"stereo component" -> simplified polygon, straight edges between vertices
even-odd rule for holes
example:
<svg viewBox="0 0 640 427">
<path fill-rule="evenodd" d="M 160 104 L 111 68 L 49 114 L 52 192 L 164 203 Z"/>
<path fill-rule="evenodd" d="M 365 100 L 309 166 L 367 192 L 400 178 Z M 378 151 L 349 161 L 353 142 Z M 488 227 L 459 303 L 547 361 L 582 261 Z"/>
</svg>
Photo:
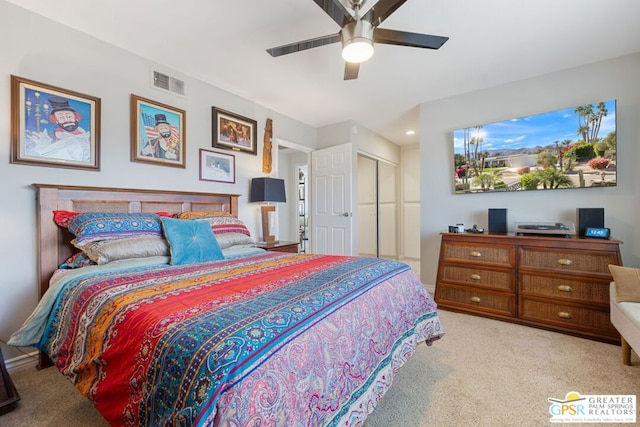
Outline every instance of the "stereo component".
<svg viewBox="0 0 640 427">
<path fill-rule="evenodd" d="M 495 234 L 507 234 L 508 229 L 507 226 L 507 209 L 499 208 L 501 209 L 491 208 L 488 211 L 488 232 Z"/>
<path fill-rule="evenodd" d="M 585 236 L 586 230 L 588 228 L 604 228 L 604 208 L 577 208 L 577 214 L 578 235 L 582 237 Z"/>
</svg>

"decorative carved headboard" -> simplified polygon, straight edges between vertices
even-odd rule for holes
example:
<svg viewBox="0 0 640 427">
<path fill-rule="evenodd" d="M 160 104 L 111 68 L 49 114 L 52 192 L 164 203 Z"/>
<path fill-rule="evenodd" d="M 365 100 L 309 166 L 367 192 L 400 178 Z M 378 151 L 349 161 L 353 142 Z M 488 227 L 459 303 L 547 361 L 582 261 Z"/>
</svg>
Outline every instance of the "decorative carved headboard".
<svg viewBox="0 0 640 427">
<path fill-rule="evenodd" d="M 37 191 L 37 199 L 38 273 L 41 296 L 48 288 L 50 278 L 59 265 L 76 251 L 70 243 L 73 237 L 69 231 L 56 225 L 53 219 L 52 210 L 65 210 L 79 212 L 155 212 L 218 211 L 228 212 L 237 217 L 239 195 L 173 191 L 71 186 L 60 186 L 44 184 L 33 184 Z"/>
</svg>

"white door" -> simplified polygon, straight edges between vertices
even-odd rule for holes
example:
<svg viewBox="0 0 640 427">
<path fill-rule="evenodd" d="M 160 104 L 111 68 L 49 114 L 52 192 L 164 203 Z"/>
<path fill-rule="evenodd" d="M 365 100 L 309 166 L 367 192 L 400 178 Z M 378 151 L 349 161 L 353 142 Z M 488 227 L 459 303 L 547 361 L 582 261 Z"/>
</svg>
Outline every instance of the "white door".
<svg viewBox="0 0 640 427">
<path fill-rule="evenodd" d="M 315 151 L 311 153 L 311 184 L 312 214 L 311 219 L 312 235 L 312 252 L 319 254 L 354 255 L 353 233 L 352 190 L 353 178 L 352 174 L 353 166 L 352 144 L 345 144 Z"/>
</svg>

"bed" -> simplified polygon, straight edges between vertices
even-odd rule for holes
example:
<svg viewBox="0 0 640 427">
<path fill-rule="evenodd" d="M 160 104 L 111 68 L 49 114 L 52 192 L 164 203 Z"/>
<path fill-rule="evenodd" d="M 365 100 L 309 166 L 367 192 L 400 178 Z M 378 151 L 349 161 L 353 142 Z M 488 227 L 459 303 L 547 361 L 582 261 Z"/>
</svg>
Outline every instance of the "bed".
<svg viewBox="0 0 640 427">
<path fill-rule="evenodd" d="M 139 426 L 144 425 L 268 425 L 305 426 L 360 425 L 389 388 L 395 373 L 420 345 L 429 345 L 444 334 L 433 300 L 407 264 L 382 259 L 262 251 L 245 241 L 218 249 L 229 235 L 216 234 L 231 223 L 242 229 L 242 222 L 237 219 L 239 195 L 46 185 L 36 184 L 41 302 L 22 328 L 11 337 L 10 345 L 35 346 L 42 351 L 41 366 L 52 362 L 96 407 L 111 425 Z M 103 213 L 136 217 L 159 219 L 169 254 L 147 253 L 66 270 L 58 268 L 77 254 L 80 240 L 94 238 L 76 225 L 85 217 L 93 219 Z M 63 227 L 52 221 L 52 211 L 82 213 Z M 203 246 L 212 244 L 207 234 L 213 235 L 216 251 L 205 251 L 204 259 L 197 255 Z M 158 232 L 150 227 L 145 232 Z"/>
</svg>

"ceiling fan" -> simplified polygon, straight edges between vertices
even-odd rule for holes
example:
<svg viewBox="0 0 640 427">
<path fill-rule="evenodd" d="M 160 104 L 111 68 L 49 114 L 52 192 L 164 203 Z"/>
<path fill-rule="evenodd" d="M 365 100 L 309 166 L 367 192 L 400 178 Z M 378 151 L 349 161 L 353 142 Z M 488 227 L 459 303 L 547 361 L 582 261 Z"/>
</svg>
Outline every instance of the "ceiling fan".
<svg viewBox="0 0 640 427">
<path fill-rule="evenodd" d="M 342 41 L 342 57 L 346 61 L 345 65 L 344 80 L 357 79 L 360 63 L 369 59 L 373 54 L 373 43 L 378 43 L 432 49 L 439 49 L 449 38 L 438 36 L 379 28 L 381 23 L 407 1 L 405 0 L 380 0 L 373 2 L 366 0 L 312 0 L 319 6 L 342 28 L 338 33 L 288 44 L 268 49 L 267 52 L 274 57 L 301 51 Z"/>
</svg>

